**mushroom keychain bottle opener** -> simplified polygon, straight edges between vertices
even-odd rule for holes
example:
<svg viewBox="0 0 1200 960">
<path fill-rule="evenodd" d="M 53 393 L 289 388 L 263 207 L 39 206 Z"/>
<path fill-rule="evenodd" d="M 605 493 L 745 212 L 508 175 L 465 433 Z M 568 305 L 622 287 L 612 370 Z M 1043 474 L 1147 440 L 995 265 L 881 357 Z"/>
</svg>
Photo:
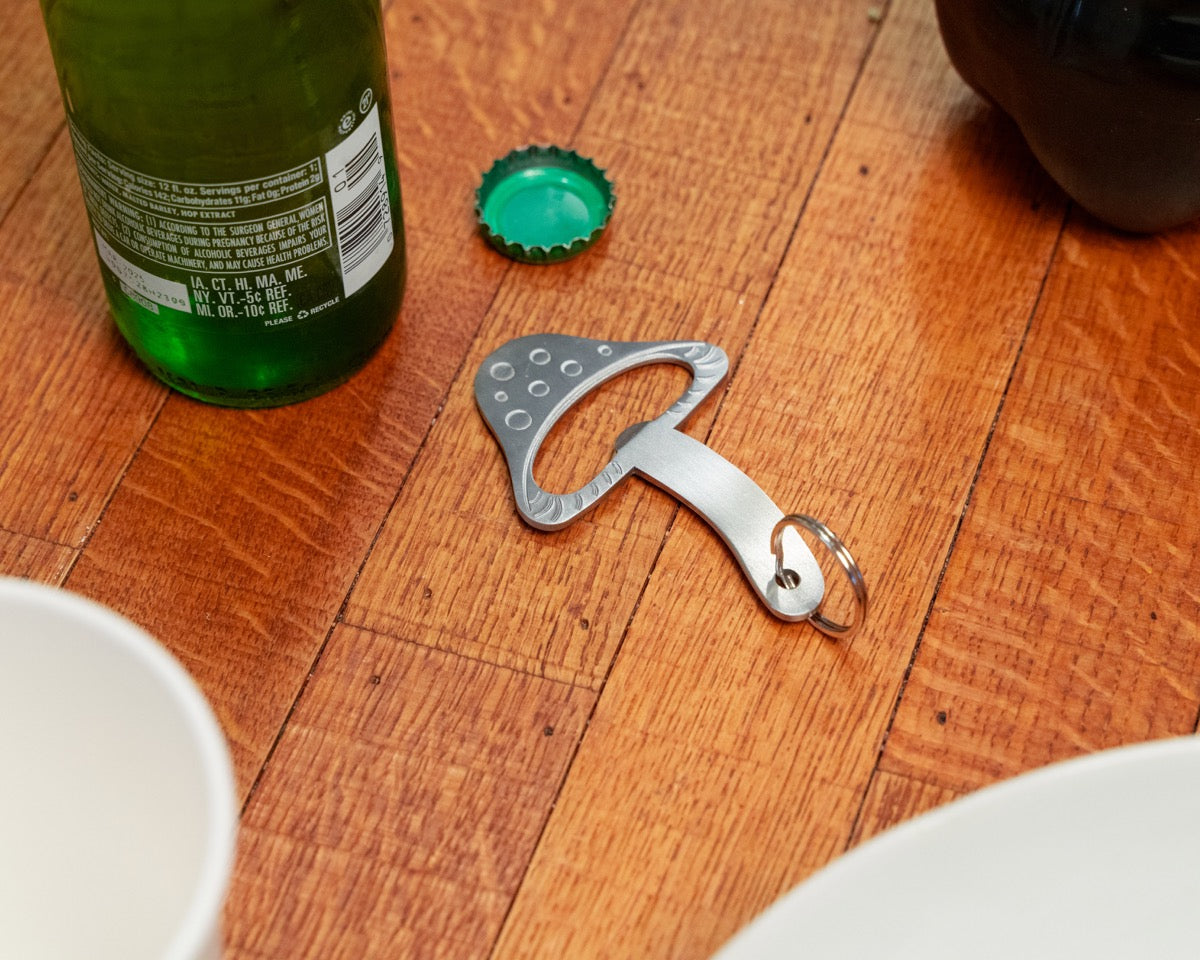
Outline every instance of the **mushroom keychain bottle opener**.
<svg viewBox="0 0 1200 960">
<path fill-rule="evenodd" d="M 708 522 L 727 544 L 760 599 L 776 617 L 789 621 L 808 621 L 827 635 L 845 638 L 860 628 L 867 614 L 867 590 L 860 570 L 841 540 L 820 521 L 802 514 L 785 514 L 746 474 L 704 444 L 677 429 L 728 372 L 728 358 L 721 348 L 702 341 L 608 342 L 555 334 L 537 334 L 508 341 L 484 360 L 475 378 L 475 397 L 484 418 L 498 440 L 509 466 L 518 513 L 533 527 L 553 531 L 569 525 L 629 476 L 636 474 L 675 496 Z M 694 378 L 680 398 L 658 418 L 629 427 L 619 436 L 612 459 L 592 481 L 570 494 L 552 494 L 540 488 L 532 473 L 540 445 L 556 422 L 587 393 L 629 369 L 662 362 L 688 367 Z M 847 624 L 833 622 L 820 614 L 825 588 L 821 568 L 799 532 L 805 528 L 828 548 L 849 579 L 858 607 L 855 619 Z"/>
</svg>

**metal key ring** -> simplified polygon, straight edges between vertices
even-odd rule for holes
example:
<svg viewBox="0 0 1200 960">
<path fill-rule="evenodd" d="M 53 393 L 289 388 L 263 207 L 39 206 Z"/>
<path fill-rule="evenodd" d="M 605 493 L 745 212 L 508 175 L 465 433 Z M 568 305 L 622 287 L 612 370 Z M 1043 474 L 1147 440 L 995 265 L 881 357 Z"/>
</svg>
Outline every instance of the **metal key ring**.
<svg viewBox="0 0 1200 960">
<path fill-rule="evenodd" d="M 800 527 L 815 535 L 833 555 L 845 572 L 852 588 L 858 605 L 858 615 L 850 624 L 841 624 L 830 620 L 822 615 L 819 607 L 807 618 L 818 630 L 834 638 L 848 638 L 858 631 L 865 621 L 868 613 L 868 596 L 864 578 L 860 569 L 845 545 L 824 523 L 810 516 L 799 514 L 791 514 L 783 517 L 774 527 L 771 537 L 771 547 L 776 563 L 776 579 L 785 589 L 795 585 L 789 571 L 783 565 L 782 535 L 785 529 Z"/>
</svg>

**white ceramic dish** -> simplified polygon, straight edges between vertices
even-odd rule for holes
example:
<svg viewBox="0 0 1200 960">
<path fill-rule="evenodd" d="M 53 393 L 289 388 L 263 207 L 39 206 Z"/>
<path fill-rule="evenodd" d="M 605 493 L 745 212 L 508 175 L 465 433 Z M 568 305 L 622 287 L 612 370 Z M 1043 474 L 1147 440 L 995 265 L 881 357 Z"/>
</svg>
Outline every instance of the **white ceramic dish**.
<svg viewBox="0 0 1200 960">
<path fill-rule="evenodd" d="M 784 896 L 720 950 L 713 960 L 967 960 L 1193 960 L 1200 955 L 1200 738 L 1187 737 L 1116 749 L 1053 765 L 977 792 L 869 840 Z"/>
<path fill-rule="evenodd" d="M 211 709 L 188 674 L 160 645 L 129 621 L 76 595 L 18 580 L 0 579 L 0 957 L 24 960 L 214 960 L 220 956 L 220 919 L 233 859 L 237 814 L 234 784 L 227 745 Z"/>
</svg>

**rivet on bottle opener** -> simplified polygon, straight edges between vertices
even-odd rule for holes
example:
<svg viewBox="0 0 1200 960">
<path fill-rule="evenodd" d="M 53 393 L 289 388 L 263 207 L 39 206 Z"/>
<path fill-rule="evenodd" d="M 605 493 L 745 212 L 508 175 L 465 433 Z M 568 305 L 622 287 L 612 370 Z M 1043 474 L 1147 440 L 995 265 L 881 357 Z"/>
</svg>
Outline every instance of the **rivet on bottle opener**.
<svg viewBox="0 0 1200 960">
<path fill-rule="evenodd" d="M 626 478 L 636 474 L 674 495 L 708 522 L 732 551 L 758 596 L 773 614 L 787 621 L 808 621 L 829 636 L 847 638 L 861 627 L 867 617 L 868 597 L 861 571 L 842 541 L 820 521 L 802 514 L 784 514 L 747 475 L 704 444 L 677 430 L 728 372 L 728 358 L 721 348 L 702 341 L 648 342 L 608 342 L 555 334 L 537 334 L 508 341 L 484 360 L 475 378 L 475 397 L 484 418 L 498 440 L 508 464 L 518 512 L 527 523 L 542 530 L 558 530 L 570 524 Z M 588 392 L 632 368 L 663 362 L 686 366 L 693 375 L 692 383 L 670 408 L 654 420 L 629 427 L 619 436 L 612 459 L 592 481 L 570 494 L 552 494 L 539 487 L 532 473 L 539 447 L 557 421 Z M 819 612 L 826 588 L 820 566 L 798 531 L 808 530 L 829 550 L 846 573 L 858 605 L 857 617 L 848 625 L 830 621 Z"/>
</svg>

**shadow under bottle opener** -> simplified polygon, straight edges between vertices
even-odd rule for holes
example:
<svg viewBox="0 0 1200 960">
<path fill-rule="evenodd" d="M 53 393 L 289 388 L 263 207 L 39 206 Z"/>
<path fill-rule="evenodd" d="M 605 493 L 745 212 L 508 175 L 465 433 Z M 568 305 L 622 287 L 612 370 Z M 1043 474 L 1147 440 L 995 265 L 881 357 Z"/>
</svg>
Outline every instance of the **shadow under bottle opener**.
<svg viewBox="0 0 1200 960">
<path fill-rule="evenodd" d="M 711 448 L 677 429 L 724 378 L 730 365 L 723 349 L 702 341 L 623 342 L 595 340 L 557 334 L 537 334 L 508 341 L 484 360 L 475 378 L 475 396 L 481 412 L 506 457 L 518 512 L 529 525 L 549 532 L 567 526 L 628 477 L 636 474 L 675 496 L 708 522 L 725 541 L 760 599 L 775 616 L 788 621 L 807 621 L 831 637 L 846 638 L 858 630 L 867 617 L 868 597 L 862 573 L 845 545 L 823 522 L 802 514 L 784 514 L 754 481 Z M 628 427 L 618 438 L 612 458 L 595 478 L 571 494 L 554 494 L 540 488 L 532 473 L 540 446 L 556 422 L 579 400 L 606 382 L 634 368 L 664 362 L 684 366 L 692 372 L 692 383 L 672 406 L 656 419 Z M 816 537 L 833 555 L 850 582 L 858 607 L 855 619 L 846 624 L 831 621 L 820 613 L 826 587 L 821 569 L 800 532 L 803 528 Z"/>
</svg>

